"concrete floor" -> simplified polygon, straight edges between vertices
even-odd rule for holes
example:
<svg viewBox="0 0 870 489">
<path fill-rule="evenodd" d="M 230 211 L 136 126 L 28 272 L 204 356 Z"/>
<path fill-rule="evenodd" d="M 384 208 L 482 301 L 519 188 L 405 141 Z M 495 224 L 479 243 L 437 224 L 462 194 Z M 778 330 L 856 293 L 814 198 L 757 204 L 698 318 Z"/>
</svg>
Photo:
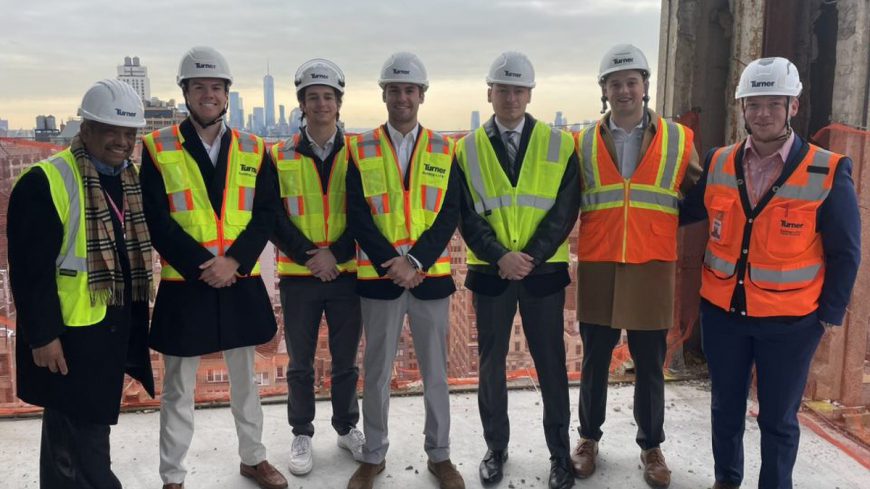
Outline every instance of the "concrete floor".
<svg viewBox="0 0 870 489">
<path fill-rule="evenodd" d="M 709 428 L 709 391 L 703 382 L 667 383 L 666 394 L 666 443 L 662 446 L 672 472 L 672 489 L 706 489 L 713 483 Z M 286 420 L 286 404 L 264 405 L 265 420 L 264 438 L 272 463 L 288 477 L 291 488 L 342 489 L 357 466 L 348 453 L 338 448 L 329 423 L 331 407 L 328 402 L 319 402 L 315 426 L 319 433 L 314 439 L 315 469 L 305 477 L 291 477 L 287 469 L 291 436 Z M 186 461 L 190 472 L 185 483 L 188 489 L 253 489 L 256 485 L 239 475 L 235 432 L 229 408 L 197 410 L 195 437 Z M 641 489 L 647 487 L 642 480 L 632 412 L 632 386 L 611 386 L 605 432 L 600 448 L 598 471 L 590 478 L 576 483 L 577 488 Z M 391 404 L 391 445 L 385 472 L 377 479 L 376 488 L 436 488 L 435 479 L 426 471 L 426 458 L 422 448 L 423 405 L 421 396 L 395 397 Z M 498 487 L 509 489 L 545 487 L 549 466 L 541 425 L 542 409 L 539 396 L 534 390 L 511 390 L 512 443 L 504 481 Z M 160 488 L 158 472 L 158 412 L 125 413 L 111 433 L 114 470 L 127 489 Z M 830 489 L 870 488 L 870 471 L 810 431 L 804 429 L 795 474 L 795 488 Z M 0 488 L 37 489 L 40 419 L 0 421 L 0 460 L 3 464 Z M 454 394 L 451 398 L 452 418 L 452 457 L 470 488 L 480 487 L 476 468 L 485 451 L 474 392 Z M 750 417 L 745 438 L 746 472 L 745 488 L 756 488 L 759 465 L 759 434 L 756 423 Z M 576 409 L 577 389 L 572 387 L 572 444 L 576 442 Z"/>
</svg>

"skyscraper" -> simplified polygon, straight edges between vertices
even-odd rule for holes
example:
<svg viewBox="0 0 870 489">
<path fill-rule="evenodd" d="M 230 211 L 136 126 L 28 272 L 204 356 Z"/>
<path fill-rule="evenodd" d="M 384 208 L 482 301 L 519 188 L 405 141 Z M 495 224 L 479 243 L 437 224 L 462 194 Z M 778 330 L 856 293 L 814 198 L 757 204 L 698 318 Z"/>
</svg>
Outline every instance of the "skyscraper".
<svg viewBox="0 0 870 489">
<path fill-rule="evenodd" d="M 563 112 L 557 110 L 554 122 L 554 127 L 561 127 L 567 125 L 567 121 L 563 116 Z"/>
<path fill-rule="evenodd" d="M 141 65 L 139 57 L 130 57 L 128 56 L 124 58 L 124 65 L 117 65 L 117 79 L 128 84 L 133 87 L 144 103 L 149 102 L 151 97 L 150 86 L 150 81 L 147 74 L 147 67 Z"/>
<path fill-rule="evenodd" d="M 244 128 L 245 123 L 243 108 L 243 101 L 238 92 L 232 91 L 229 98 L 229 124 L 231 128 L 240 129 Z"/>
<path fill-rule="evenodd" d="M 252 128 L 251 129 L 255 134 L 260 135 L 265 135 L 266 131 L 266 128 L 264 124 L 264 107 L 254 107 L 253 110 Z"/>
<path fill-rule="evenodd" d="M 274 79 L 269 73 L 269 66 L 267 62 L 267 73 L 263 79 L 264 87 L 264 103 L 265 127 L 270 128 L 275 126 L 275 112 L 274 89 Z"/>
<path fill-rule="evenodd" d="M 472 111 L 471 116 L 471 128 L 469 128 L 473 131 L 480 127 L 480 115 L 479 111 Z"/>
</svg>

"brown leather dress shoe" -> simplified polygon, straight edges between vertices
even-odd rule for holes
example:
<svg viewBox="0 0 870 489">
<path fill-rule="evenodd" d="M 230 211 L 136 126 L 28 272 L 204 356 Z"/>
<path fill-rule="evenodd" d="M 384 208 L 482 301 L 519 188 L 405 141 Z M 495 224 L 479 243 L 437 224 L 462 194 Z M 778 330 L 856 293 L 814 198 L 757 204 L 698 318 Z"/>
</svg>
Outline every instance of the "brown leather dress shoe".
<svg viewBox="0 0 870 489">
<path fill-rule="evenodd" d="M 385 469 L 385 461 L 383 461 L 378 464 L 364 463 L 366 462 L 361 463 L 348 482 L 347 489 L 372 489 L 375 477 Z"/>
<path fill-rule="evenodd" d="M 461 475 L 457 470 L 454 464 L 448 459 L 444 461 L 435 463 L 430 460 L 427 462 L 428 470 L 439 480 L 439 489 L 465 489 L 464 481 Z"/>
<path fill-rule="evenodd" d="M 643 471 L 644 479 L 649 486 L 658 489 L 663 489 L 668 487 L 670 483 L 670 471 L 667 466 L 663 455 L 659 447 L 647 450 L 642 450 L 640 459 L 644 465 Z"/>
<path fill-rule="evenodd" d="M 183 483 L 167 483 L 162 486 L 162 489 L 183 489 Z"/>
<path fill-rule="evenodd" d="M 730 483 L 722 482 L 717 481 L 713 486 L 713 489 L 739 489 L 740 485 L 735 485 Z"/>
<path fill-rule="evenodd" d="M 598 442 L 591 439 L 580 438 L 571 455 L 571 460 L 574 470 L 575 475 L 579 478 L 586 478 L 590 476 L 594 473 L 596 466 L 596 459 L 598 451 Z"/>
<path fill-rule="evenodd" d="M 240 463 L 240 472 L 243 476 L 254 479 L 261 488 L 266 489 L 283 489 L 289 486 L 286 479 L 275 467 L 265 460 L 254 466 L 245 465 L 244 463 Z"/>
</svg>

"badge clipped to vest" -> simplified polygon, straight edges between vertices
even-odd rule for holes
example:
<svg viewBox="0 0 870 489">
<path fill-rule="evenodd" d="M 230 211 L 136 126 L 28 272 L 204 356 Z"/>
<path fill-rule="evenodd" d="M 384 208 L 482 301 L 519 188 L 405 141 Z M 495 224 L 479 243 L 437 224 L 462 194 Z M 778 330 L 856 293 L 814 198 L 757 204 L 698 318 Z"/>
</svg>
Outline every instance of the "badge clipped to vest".
<svg viewBox="0 0 870 489">
<path fill-rule="evenodd" d="M 724 217 L 724 212 L 718 211 L 716 215 L 711 222 L 710 239 L 715 242 L 720 242 L 722 238 L 722 228 Z"/>
</svg>

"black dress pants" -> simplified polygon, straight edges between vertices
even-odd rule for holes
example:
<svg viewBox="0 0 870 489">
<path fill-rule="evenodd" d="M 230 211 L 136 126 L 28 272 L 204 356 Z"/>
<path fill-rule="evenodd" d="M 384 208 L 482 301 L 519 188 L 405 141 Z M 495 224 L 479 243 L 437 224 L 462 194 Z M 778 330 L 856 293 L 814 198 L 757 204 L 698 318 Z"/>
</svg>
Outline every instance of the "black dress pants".
<svg viewBox="0 0 870 489">
<path fill-rule="evenodd" d="M 359 419 L 359 410 L 356 386 L 359 374 L 356 357 L 361 335 L 361 321 L 360 300 L 355 291 L 356 276 L 343 274 L 331 282 L 322 282 L 318 279 L 282 279 L 279 284 L 284 317 L 285 342 L 290 359 L 287 378 L 289 388 L 288 407 L 288 420 L 294 435 L 314 435 L 313 421 L 315 414 L 314 381 L 314 358 L 317 350 L 318 336 L 321 319 L 325 312 L 328 327 L 329 349 L 331 357 L 331 379 L 332 425 L 339 435 L 343 435 L 356 425 Z"/>
<path fill-rule="evenodd" d="M 634 361 L 636 377 L 635 381 L 633 414 L 638 428 L 636 442 L 644 450 L 658 447 L 665 439 L 663 430 L 664 414 L 664 384 L 663 365 L 667 349 L 667 330 L 652 330 L 648 331 L 628 330 L 627 335 L 629 350 Z M 583 344 L 583 358 L 579 400 L 580 436 L 598 441 L 603 435 L 601 428 L 605 420 L 608 382 L 612 352 L 619 340 L 622 330 L 600 325 L 580 323 L 580 333 Z"/>
<path fill-rule="evenodd" d="M 110 426 L 106 424 L 97 424 L 73 418 L 59 410 L 45 407 L 43 415 L 40 456 L 40 489 L 120 489 L 122 485 L 111 469 L 110 452 Z"/>
<path fill-rule="evenodd" d="M 507 409 L 506 362 L 514 319 L 518 304 L 522 320 L 523 330 L 538 374 L 544 409 L 543 421 L 545 438 L 551 457 L 568 457 L 570 448 L 568 431 L 570 417 L 564 336 L 564 323 L 563 314 L 565 291 L 561 289 L 549 295 L 538 297 L 529 294 L 524 285 L 517 281 L 512 281 L 506 290 L 498 296 L 488 296 L 475 293 L 473 297 L 477 320 L 480 369 L 478 399 L 485 440 L 489 449 L 500 450 L 507 448 L 510 435 L 510 429 Z"/>
</svg>

